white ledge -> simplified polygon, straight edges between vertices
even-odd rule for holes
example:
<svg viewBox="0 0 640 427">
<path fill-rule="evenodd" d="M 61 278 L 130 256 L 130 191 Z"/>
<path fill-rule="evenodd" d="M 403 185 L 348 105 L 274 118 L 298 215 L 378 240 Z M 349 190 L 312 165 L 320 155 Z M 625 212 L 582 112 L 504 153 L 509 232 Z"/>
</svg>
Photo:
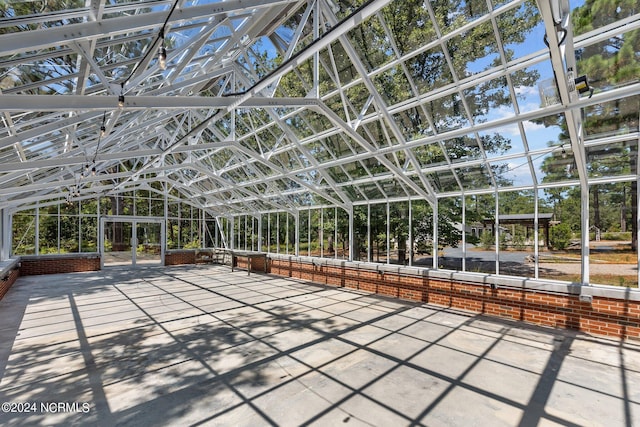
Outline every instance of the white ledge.
<svg viewBox="0 0 640 427">
<path fill-rule="evenodd" d="M 583 286 L 578 283 L 520 277 L 458 271 L 388 264 L 381 264 L 337 259 L 287 255 L 268 253 L 268 259 L 281 260 L 311 264 L 318 266 L 333 266 L 368 271 L 426 278 L 447 280 L 496 288 L 503 288 L 561 295 L 589 295 L 595 297 L 635 301 L 640 301 L 640 290 L 635 288 L 618 287 L 602 285 L 595 285 Z"/>
</svg>

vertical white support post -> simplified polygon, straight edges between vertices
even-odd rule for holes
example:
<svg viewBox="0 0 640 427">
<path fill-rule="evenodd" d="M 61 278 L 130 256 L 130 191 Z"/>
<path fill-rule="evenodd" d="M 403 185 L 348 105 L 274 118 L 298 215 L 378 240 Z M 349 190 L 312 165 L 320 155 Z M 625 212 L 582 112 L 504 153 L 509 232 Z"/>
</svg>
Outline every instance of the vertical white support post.
<svg viewBox="0 0 640 427">
<path fill-rule="evenodd" d="M 461 202 L 462 210 L 461 226 L 462 232 L 462 256 L 461 265 L 462 271 L 466 271 L 466 213 L 466 196 L 462 193 L 462 204 Z"/>
<path fill-rule="evenodd" d="M 534 278 L 537 279 L 539 278 L 539 198 L 537 186 L 534 189 Z M 548 241 L 544 243 L 548 245 Z"/>
<path fill-rule="evenodd" d="M 60 241 L 61 235 L 60 230 L 61 226 L 60 217 L 60 205 L 58 202 L 57 209 L 57 253 L 60 254 Z"/>
<path fill-rule="evenodd" d="M 171 226 L 171 225 L 168 220 L 168 185 L 166 184 L 165 183 L 163 192 L 164 196 L 164 204 L 163 208 L 164 214 L 164 221 L 168 230 Z M 165 241 L 162 245 L 167 246 L 167 238 L 169 233 L 165 233 Z"/>
<path fill-rule="evenodd" d="M 497 190 L 494 197 L 495 201 L 494 213 L 495 217 L 494 222 L 495 237 L 494 235 L 495 251 L 495 274 L 500 274 L 499 263 L 499 241 L 500 237 L 499 220 L 499 199 L 498 201 L 499 196 Z"/>
<path fill-rule="evenodd" d="M 220 231 L 218 226 L 217 228 L 218 218 L 214 218 L 214 220 L 216 223 L 216 227 L 214 227 L 214 237 L 213 235 L 214 242 L 214 246 L 215 248 L 219 248 L 219 235 Z"/>
<path fill-rule="evenodd" d="M 409 266 L 413 265 L 414 250 L 413 249 L 413 241 L 412 218 L 412 200 L 413 199 L 409 198 L 408 203 L 408 231 L 409 249 L 408 247 L 409 253 Z"/>
<path fill-rule="evenodd" d="M 439 199 L 436 198 L 433 208 L 432 217 L 432 228 L 433 238 L 432 247 L 433 245 L 432 251 L 433 255 L 432 260 L 432 267 L 437 270 L 438 266 L 438 242 L 439 238 L 438 229 L 438 205 Z"/>
<path fill-rule="evenodd" d="M 355 237 L 354 222 L 354 218 L 353 205 L 351 205 L 348 213 L 349 229 L 348 234 L 349 232 L 349 256 L 348 260 L 352 262 L 354 259 L 354 245 Z"/>
<path fill-rule="evenodd" d="M 96 204 L 97 208 L 96 215 L 96 224 L 98 228 L 96 233 L 100 233 L 96 236 L 96 243 L 97 247 L 96 248 L 97 252 L 101 254 L 101 268 L 103 267 L 102 262 L 103 258 L 102 256 L 103 252 L 103 248 L 101 244 L 101 227 L 99 226 L 101 217 L 101 213 L 100 196 L 96 197 Z M 164 247 L 166 245 L 161 244 L 161 247 Z M 163 260 L 163 265 L 164 263 L 164 258 Z"/>
<path fill-rule="evenodd" d="M 206 228 L 205 213 L 204 209 L 199 209 L 201 215 L 200 216 L 200 247 L 205 249 L 206 245 Z"/>
<path fill-rule="evenodd" d="M 182 204 L 181 202 L 177 202 L 178 207 L 177 220 L 178 228 L 177 249 L 181 249 L 182 241 L 182 232 L 183 234 L 182 225 L 182 219 L 181 215 L 182 211 Z"/>
<path fill-rule="evenodd" d="M 324 208 L 320 208 L 320 222 L 318 232 L 320 244 L 320 257 L 323 258 L 324 256 L 323 249 L 324 251 L 324 218 L 323 216 L 324 212 Z"/>
<path fill-rule="evenodd" d="M 271 215 L 272 214 L 268 213 L 267 222 L 267 251 L 269 254 L 271 247 L 270 249 L 270 245 L 271 233 L 270 235 L 271 227 Z"/>
<path fill-rule="evenodd" d="M 36 202 L 35 225 L 35 255 L 39 255 L 39 230 L 40 226 L 39 209 L 39 202 Z"/>
<path fill-rule="evenodd" d="M 311 208 L 309 208 L 308 211 L 308 255 L 310 258 L 311 254 Z"/>
<path fill-rule="evenodd" d="M 371 259 L 372 249 L 370 246 L 372 241 L 371 236 L 371 207 L 369 202 L 367 205 L 367 262 L 371 262 Z"/>
<path fill-rule="evenodd" d="M 638 248 L 638 243 L 640 243 L 640 215 L 637 214 L 640 213 L 640 197 L 636 194 L 636 251 L 637 259 L 636 268 L 638 273 L 637 278 L 637 282 L 640 287 L 640 251 Z M 640 188 L 640 172 L 638 169 L 640 166 L 640 147 L 638 147 L 636 154 L 636 170 L 631 172 L 636 174 L 636 193 L 637 193 Z M 640 121 L 640 112 L 638 118 Z"/>
<path fill-rule="evenodd" d="M 386 259 L 386 264 L 390 264 L 390 251 L 391 247 L 390 230 L 390 205 L 388 200 L 386 203 Z"/>
<path fill-rule="evenodd" d="M 261 213 L 258 217 L 258 251 L 261 252 L 263 251 L 263 247 L 262 242 L 263 244 L 262 227 L 262 215 Z"/>
<path fill-rule="evenodd" d="M 234 215 L 232 215 L 230 221 L 230 231 L 231 235 L 232 249 L 235 250 L 239 249 L 238 238 L 238 234 L 236 225 L 236 221 L 237 217 Z"/>
<path fill-rule="evenodd" d="M 279 225 L 279 212 L 276 212 L 276 253 L 279 254 L 280 244 L 279 237 L 280 230 Z"/>
<path fill-rule="evenodd" d="M 338 230 L 337 207 L 334 207 L 334 258 L 337 259 L 337 248 L 338 242 L 337 238 L 338 234 Z"/>
<path fill-rule="evenodd" d="M 581 228 L 582 232 L 581 241 L 581 284 L 588 287 L 590 278 L 589 263 L 589 196 L 590 188 L 588 184 L 586 187 L 581 187 Z"/>
<path fill-rule="evenodd" d="M 79 252 L 83 252 L 82 247 L 82 216 L 81 211 L 82 213 L 81 207 L 81 203 L 82 202 L 78 201 L 78 212 L 77 216 L 78 232 L 78 250 Z"/>
<path fill-rule="evenodd" d="M 286 254 L 289 255 L 289 216 L 290 216 L 287 212 L 286 215 L 286 225 L 285 242 L 285 246 Z"/>
<path fill-rule="evenodd" d="M 319 66 L 319 56 L 320 54 L 318 49 L 314 54 L 313 61 L 313 98 L 319 99 Z M 320 6 L 319 1 L 315 1 L 313 12 L 313 39 L 318 41 L 319 37 L 320 13 Z"/>
<path fill-rule="evenodd" d="M 295 218 L 294 219 L 295 235 L 294 252 L 296 257 L 300 257 L 300 211 L 296 210 Z"/>
</svg>

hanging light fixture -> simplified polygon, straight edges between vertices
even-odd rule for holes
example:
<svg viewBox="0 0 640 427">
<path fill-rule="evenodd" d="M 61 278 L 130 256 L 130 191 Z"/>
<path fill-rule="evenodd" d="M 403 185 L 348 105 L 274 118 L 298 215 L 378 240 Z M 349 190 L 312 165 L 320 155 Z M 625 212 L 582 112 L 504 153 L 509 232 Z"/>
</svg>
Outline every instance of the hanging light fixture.
<svg viewBox="0 0 640 427">
<path fill-rule="evenodd" d="M 121 92 L 119 96 L 118 97 L 118 104 L 119 108 L 123 108 L 125 104 L 124 89 L 124 83 L 122 83 L 121 86 Z"/>
<path fill-rule="evenodd" d="M 159 51 L 159 56 L 158 54 L 159 60 L 159 65 L 161 70 L 166 70 L 166 62 L 167 54 L 166 49 L 164 46 L 160 46 Z"/>
<path fill-rule="evenodd" d="M 164 33 L 164 29 L 163 28 L 160 32 L 161 43 L 159 49 L 158 54 L 158 58 L 159 66 L 161 70 L 165 70 L 166 69 L 166 65 L 167 53 L 164 43 L 165 43 Z"/>
<path fill-rule="evenodd" d="M 103 114 L 102 125 L 101 123 L 100 132 L 100 138 L 104 138 L 106 135 L 106 124 L 105 126 L 106 120 L 106 110 Z"/>
</svg>

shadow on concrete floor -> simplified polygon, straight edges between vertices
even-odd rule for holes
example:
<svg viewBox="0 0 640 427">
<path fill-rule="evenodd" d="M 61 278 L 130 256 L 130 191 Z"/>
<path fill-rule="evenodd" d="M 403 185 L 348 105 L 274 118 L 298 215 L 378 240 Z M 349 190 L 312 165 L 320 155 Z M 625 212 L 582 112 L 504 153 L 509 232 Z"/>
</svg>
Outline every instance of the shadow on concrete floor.
<svg viewBox="0 0 640 427">
<path fill-rule="evenodd" d="M 640 349 L 633 343 L 599 339 L 580 334 L 501 321 L 446 308 L 394 300 L 344 288 L 335 288 L 257 274 L 249 276 L 222 266 L 187 266 L 181 267 L 107 271 L 21 278 L 0 305 L 0 391 L 5 402 L 62 403 L 61 410 L 7 411 L 0 413 L 1 425 L 191 425 L 242 426 L 355 425 L 359 426 L 440 425 L 532 426 L 541 424 L 627 426 L 640 424 Z"/>
</svg>

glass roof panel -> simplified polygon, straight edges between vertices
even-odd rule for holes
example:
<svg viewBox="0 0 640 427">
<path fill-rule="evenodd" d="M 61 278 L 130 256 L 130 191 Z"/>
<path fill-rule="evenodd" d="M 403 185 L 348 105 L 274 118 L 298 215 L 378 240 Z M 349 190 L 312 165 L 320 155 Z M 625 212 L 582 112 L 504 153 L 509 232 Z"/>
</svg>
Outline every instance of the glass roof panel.
<svg viewBox="0 0 640 427">
<path fill-rule="evenodd" d="M 535 66 L 522 69 L 510 74 L 516 95 L 519 112 L 524 113 L 537 110 L 543 107 L 551 106 L 560 103 L 560 99 L 558 94 L 556 81 L 553 75 L 553 71 L 549 61 L 538 62 Z"/>
<path fill-rule="evenodd" d="M 410 141 L 427 136 L 433 135 L 433 131 L 425 114 L 423 108 L 411 108 L 392 115 L 396 125 L 401 131 L 406 141 Z"/>
<path fill-rule="evenodd" d="M 475 27 L 470 31 L 461 34 L 447 41 L 447 48 L 453 65 L 453 69 L 457 78 L 462 79 L 481 72 L 493 67 L 500 65 L 500 59 L 493 29 L 493 27 L 489 21 Z"/>
<path fill-rule="evenodd" d="M 360 117 L 370 110 L 372 104 L 372 99 L 366 86 L 362 83 L 350 87 L 345 91 L 346 105 L 351 118 Z"/>
<path fill-rule="evenodd" d="M 533 120 L 521 122 L 527 139 L 529 150 L 535 150 L 544 149 L 551 145 L 560 145 L 565 141 L 561 142 L 559 138 L 566 138 L 564 127 L 564 115 L 552 115 Z"/>
<path fill-rule="evenodd" d="M 367 170 L 360 161 L 354 161 L 356 162 L 347 163 L 343 165 L 345 172 L 353 179 L 360 178 L 364 176 L 368 176 Z"/>
<path fill-rule="evenodd" d="M 599 144 L 586 147 L 587 165 L 587 169 L 590 177 L 612 177 L 624 175 L 636 174 L 637 170 L 638 144 L 637 140 L 601 145 Z"/>
<path fill-rule="evenodd" d="M 406 64 L 412 79 L 418 90 L 422 94 L 427 94 L 439 88 L 452 83 L 453 79 L 450 68 L 448 65 L 442 48 L 438 46 L 426 51 L 422 52 L 407 60 Z"/>
<path fill-rule="evenodd" d="M 347 182 L 351 180 L 351 178 L 347 175 L 342 167 L 337 166 L 335 167 L 330 167 L 326 169 L 326 171 L 331 178 L 337 183 L 342 183 Z"/>
<path fill-rule="evenodd" d="M 462 185 L 463 189 L 468 190 L 474 190 L 490 188 L 493 186 L 492 174 L 487 169 L 485 165 L 480 164 L 454 169 Z M 494 170 L 494 165 L 492 165 L 490 169 Z"/>
<path fill-rule="evenodd" d="M 453 93 L 449 95 L 439 99 L 432 101 L 428 104 L 427 109 L 432 116 L 436 130 L 440 133 L 455 130 L 464 127 L 468 127 L 470 123 L 458 93 Z"/>
<path fill-rule="evenodd" d="M 496 180 L 496 184 L 498 187 L 521 186 L 531 186 L 534 182 L 529 165 L 529 160 L 525 157 L 518 157 L 507 160 L 489 163 Z"/>
<path fill-rule="evenodd" d="M 0 176 L 1 188 L 17 195 L 0 199 L 0 207 L 17 205 L 24 193 L 45 201 L 63 199 L 67 187 L 78 181 L 91 188 L 82 170 L 95 159 L 102 181 L 119 183 L 119 189 L 133 190 L 149 180 L 160 179 L 190 202 L 209 204 L 219 210 L 272 209 L 318 204 L 396 198 L 421 189 L 420 196 L 509 186 L 528 187 L 536 180 L 545 188 L 579 181 L 578 171 L 584 171 L 586 180 L 633 179 L 625 159 L 637 151 L 640 74 L 634 4 L 597 5 L 589 0 L 573 6 L 574 39 L 546 47 L 542 17 L 534 0 L 454 0 L 378 2 L 227 2 L 224 14 L 211 7 L 216 1 L 189 0 L 179 3 L 180 14 L 172 12 L 172 1 L 99 1 L 61 0 L 46 2 L 3 2 L 0 12 L 0 165 L 9 164 Z M 560 100 L 568 85 L 566 66 L 573 66 L 577 77 L 585 75 L 593 91 Z M 162 33 L 168 53 L 166 69 L 161 69 L 158 53 Z M 585 147 L 585 156 L 572 156 L 571 147 Z M 120 92 L 128 100 L 120 109 L 117 102 Z M 144 171 L 135 181 L 130 174 L 143 167 Z M 106 125 L 105 137 L 98 137 L 102 122 Z"/>
<path fill-rule="evenodd" d="M 474 134 L 464 136 L 443 141 L 443 145 L 447 153 L 449 158 L 454 164 L 462 161 L 483 158 L 483 153 Z"/>
<path fill-rule="evenodd" d="M 442 165 L 446 163 L 446 158 L 442 148 L 441 144 L 437 143 L 432 143 L 424 145 L 412 149 L 413 154 L 419 163 L 421 167 L 438 166 Z"/>
<path fill-rule="evenodd" d="M 367 200 L 377 200 L 385 198 L 385 193 L 382 192 L 380 187 L 379 187 L 378 183 L 374 182 L 368 182 L 366 183 L 362 183 L 358 185 L 359 189 Z"/>
<path fill-rule="evenodd" d="M 603 27 L 625 18 L 632 16 L 638 13 L 637 4 L 635 1 L 619 1 L 617 2 L 606 2 L 598 3 L 596 7 L 584 7 L 577 10 L 573 11 L 572 18 L 575 22 L 574 27 L 577 27 L 576 35 L 580 35 Z"/>
<path fill-rule="evenodd" d="M 578 178 L 577 164 L 569 143 L 565 141 L 550 146 L 551 151 L 534 159 L 534 166 L 538 174 L 539 183 L 553 183 L 569 181 L 576 181 Z"/>
<path fill-rule="evenodd" d="M 494 119 L 508 117 L 515 115 L 515 111 L 509 91 L 509 88 L 506 77 L 502 77 L 487 81 L 463 91 L 466 102 L 474 119 L 474 123 L 482 123 Z"/>
<path fill-rule="evenodd" d="M 404 1 L 392 2 L 382 10 L 382 16 L 392 35 L 394 44 L 398 49 L 401 55 L 405 55 L 423 46 L 437 37 L 428 10 L 423 1 L 412 0 L 410 1 Z"/>
<path fill-rule="evenodd" d="M 398 142 L 396 138 L 394 138 L 385 120 L 377 120 L 372 122 L 364 124 L 358 129 L 358 133 L 371 144 L 378 148 L 397 144 Z"/>
<path fill-rule="evenodd" d="M 483 0 L 470 0 L 452 1 L 447 0 L 443 1 L 438 1 L 431 3 L 440 30 L 444 35 L 461 27 L 470 22 L 474 21 L 487 13 L 487 2 Z"/>
<path fill-rule="evenodd" d="M 409 82 L 401 66 L 397 66 L 388 69 L 381 74 L 377 74 L 374 80 L 375 86 L 378 91 L 387 105 L 394 105 L 398 103 L 403 102 L 408 98 L 414 95 Z"/>
<path fill-rule="evenodd" d="M 361 77 L 356 68 L 350 60 L 348 54 L 340 43 L 336 42 L 336 43 L 331 44 L 330 48 L 337 73 L 337 78 L 343 86 L 348 84 Z"/>
<path fill-rule="evenodd" d="M 397 179 L 392 178 L 383 180 L 378 183 L 381 188 L 383 192 L 386 196 L 391 198 L 398 197 L 407 197 L 407 193 L 406 193 L 404 185 L 400 184 Z"/>
<path fill-rule="evenodd" d="M 425 174 L 425 175 L 431 186 L 439 192 L 459 191 L 460 187 L 452 170 L 446 169 L 448 170 L 440 170 L 436 172 Z"/>
<path fill-rule="evenodd" d="M 637 95 L 608 102 L 599 103 L 583 109 L 586 139 L 591 139 L 598 137 L 629 133 L 638 131 L 640 104 L 640 96 Z"/>
<path fill-rule="evenodd" d="M 490 159 L 496 157 L 511 156 L 524 152 L 524 148 L 518 127 L 515 125 L 500 129 L 496 132 L 479 132 L 478 134 L 486 157 Z"/>
<path fill-rule="evenodd" d="M 350 147 L 341 136 L 337 135 L 332 136 L 328 137 L 321 140 L 323 144 L 326 149 L 330 154 L 332 158 L 337 159 L 342 158 L 349 157 L 353 155 L 355 150 Z"/>
<path fill-rule="evenodd" d="M 360 59 L 368 72 L 370 72 L 379 68 L 395 58 L 393 48 L 378 18 L 374 16 L 368 19 L 356 28 L 348 33 L 347 36 L 356 50 Z"/>
<path fill-rule="evenodd" d="M 504 45 L 506 60 L 508 61 L 533 54 L 547 49 L 543 41 L 545 33 L 543 20 L 534 1 L 526 1 L 521 3 L 518 7 L 511 8 L 496 17 L 496 21 L 500 37 L 507 41 Z M 494 2 L 495 6 L 499 2 Z"/>
</svg>

